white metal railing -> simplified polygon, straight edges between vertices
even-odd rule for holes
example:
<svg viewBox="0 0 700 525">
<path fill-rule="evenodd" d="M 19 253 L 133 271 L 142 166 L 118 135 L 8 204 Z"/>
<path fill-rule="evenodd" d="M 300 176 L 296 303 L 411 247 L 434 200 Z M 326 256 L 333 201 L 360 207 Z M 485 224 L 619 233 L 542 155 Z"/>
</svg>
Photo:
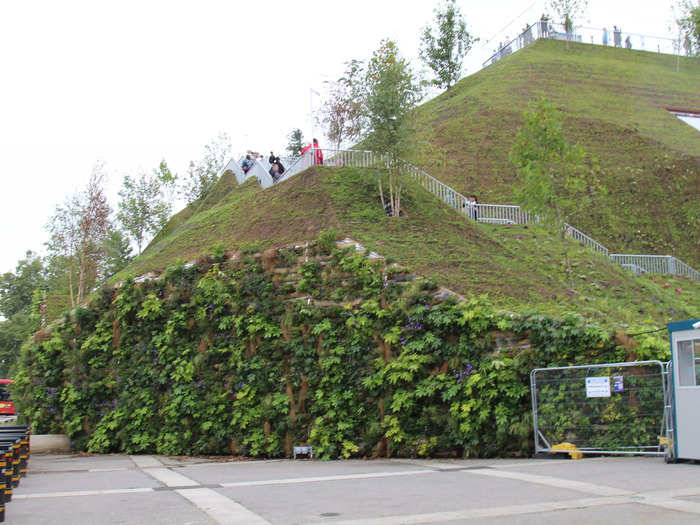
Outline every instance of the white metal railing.
<svg viewBox="0 0 700 525">
<path fill-rule="evenodd" d="M 525 28 L 519 35 L 512 39 L 506 38 L 481 66 L 486 67 L 541 38 L 546 38 L 615 47 L 628 47 L 632 49 L 668 54 L 678 54 L 680 50 L 679 41 L 675 39 L 627 32 L 620 29 L 614 31 L 614 26 L 609 28 L 599 28 L 583 26 L 576 26 L 571 31 L 567 32 L 563 24 L 557 23 L 547 20 L 539 20 Z"/>
<path fill-rule="evenodd" d="M 567 223 L 565 223 L 566 234 L 570 236 L 581 243 L 597 252 L 601 253 L 608 256 L 609 252 L 608 248 L 593 239 L 579 230 L 572 226 Z"/>
<path fill-rule="evenodd" d="M 240 161 L 236 161 L 233 157 L 224 167 L 218 174 L 218 177 L 220 177 L 227 171 L 232 171 L 239 185 L 243 183 L 247 178 L 247 174 L 243 172 L 243 170 L 240 165 Z"/>
<path fill-rule="evenodd" d="M 537 222 L 530 214 L 522 210 L 520 206 L 514 205 L 477 204 L 473 206 L 474 210 L 472 214 L 472 218 L 480 222 L 496 224 L 527 224 Z"/>
<path fill-rule="evenodd" d="M 311 149 L 304 154 L 297 157 L 295 159 L 289 166 L 285 166 L 285 171 L 282 175 L 276 182 L 277 183 L 284 181 L 313 165 L 313 157 Z"/>
<path fill-rule="evenodd" d="M 700 273 L 687 264 L 673 256 L 667 255 L 611 254 L 609 256 L 612 261 L 625 267 L 631 270 L 635 273 L 654 273 L 659 274 L 682 275 L 688 277 L 693 280 L 700 280 Z"/>
<path fill-rule="evenodd" d="M 484 204 L 472 203 L 463 195 L 413 164 L 402 159 L 397 159 L 398 166 L 405 173 L 411 176 L 425 189 L 460 213 L 477 222 L 496 224 L 530 224 L 539 222 L 538 217 L 530 214 L 517 205 Z M 655 273 L 677 275 L 682 275 L 700 282 L 700 272 L 675 257 L 666 255 L 644 255 L 610 254 L 608 248 L 571 225 L 565 224 L 566 234 L 587 247 L 606 256 L 612 261 L 636 273 Z M 330 167 L 388 168 L 390 156 L 365 150 L 343 150 L 322 148 L 323 164 Z M 316 154 L 314 149 L 310 149 L 303 155 L 293 158 L 282 176 L 276 182 L 279 183 L 316 164 Z M 267 188 L 275 184 L 271 176 L 257 158 L 254 165 L 245 176 L 243 180 L 255 175 L 263 188 Z M 231 160 L 221 172 L 232 169 L 236 175 L 237 180 L 241 183 L 238 172 L 242 172 L 240 166 Z"/>
</svg>

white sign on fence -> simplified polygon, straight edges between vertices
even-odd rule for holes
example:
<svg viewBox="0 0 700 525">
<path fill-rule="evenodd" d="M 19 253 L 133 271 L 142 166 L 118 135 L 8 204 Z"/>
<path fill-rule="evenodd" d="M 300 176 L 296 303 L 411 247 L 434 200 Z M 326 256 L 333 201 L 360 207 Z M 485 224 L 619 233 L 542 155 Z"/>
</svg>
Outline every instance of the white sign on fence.
<svg viewBox="0 0 700 525">
<path fill-rule="evenodd" d="M 586 395 L 588 398 L 595 397 L 611 397 L 610 380 L 610 376 L 601 376 L 599 377 L 586 377 Z"/>
</svg>

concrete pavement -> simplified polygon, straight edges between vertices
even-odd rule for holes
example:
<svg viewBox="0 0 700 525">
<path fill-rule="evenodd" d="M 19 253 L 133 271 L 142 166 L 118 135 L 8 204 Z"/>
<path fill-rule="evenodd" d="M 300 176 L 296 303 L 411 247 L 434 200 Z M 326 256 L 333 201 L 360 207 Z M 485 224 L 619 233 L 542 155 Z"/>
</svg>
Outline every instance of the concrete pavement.
<svg viewBox="0 0 700 525">
<path fill-rule="evenodd" d="M 7 523 L 19 525 L 68 523 L 91 524 L 206 524 L 249 525 L 318 523 L 386 525 L 435 523 L 534 524 L 700 524 L 700 464 L 665 464 L 661 458 L 586 458 L 582 460 L 359 460 L 324 462 L 314 460 L 214 461 L 198 458 L 108 455 L 96 456 L 32 455 L 27 478 L 23 479 L 7 509 Z"/>
</svg>

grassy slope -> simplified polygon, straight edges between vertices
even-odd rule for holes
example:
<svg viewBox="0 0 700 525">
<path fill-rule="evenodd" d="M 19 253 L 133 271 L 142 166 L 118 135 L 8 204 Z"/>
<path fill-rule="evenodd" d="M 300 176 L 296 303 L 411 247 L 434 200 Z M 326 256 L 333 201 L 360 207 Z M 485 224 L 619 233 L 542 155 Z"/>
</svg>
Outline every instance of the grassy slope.
<svg viewBox="0 0 700 525">
<path fill-rule="evenodd" d="M 680 72 L 676 73 L 676 57 L 572 43 L 568 51 L 562 41 L 539 41 L 534 44 L 463 80 L 449 91 L 419 108 L 416 126 L 418 143 L 430 143 L 434 153 L 432 159 L 416 156 L 414 160 L 440 179 L 465 193 L 478 193 L 481 202 L 512 203 L 512 187 L 517 175 L 507 159 L 518 128 L 522 123 L 522 112 L 531 101 L 548 96 L 564 114 L 566 135 L 599 160 L 608 195 L 598 199 L 588 212 L 575 218 L 572 223 L 613 250 L 624 253 L 674 254 L 696 267 L 700 266 L 700 253 L 697 240 L 700 236 L 700 133 L 667 112 L 666 107 L 700 110 L 700 60 L 684 58 L 680 60 Z"/>
<path fill-rule="evenodd" d="M 419 274 L 433 277 L 442 285 L 464 295 L 487 293 L 502 307 L 513 310 L 559 313 L 570 309 L 608 323 L 631 323 L 649 318 L 657 322 L 700 314 L 697 305 L 700 287 L 697 283 L 674 282 L 671 288 L 663 289 L 660 282 L 637 278 L 575 244 L 571 245 L 577 280 L 577 294 L 568 295 L 565 275 L 560 264 L 560 245 L 549 233 L 537 228 L 488 226 L 468 222 L 418 187 L 409 187 L 403 200 L 407 216 L 399 219 L 387 218 L 379 206 L 374 175 L 354 169 L 331 170 L 314 168 L 264 192 L 253 182 L 236 189 L 228 178 L 219 182 L 208 208 L 199 204 L 199 213 L 188 212 L 174 219 L 167 229 L 127 271 L 134 275 L 153 269 L 162 269 L 176 259 L 191 259 L 208 252 L 215 243 L 222 242 L 226 248 L 269 245 L 307 240 L 332 227 L 382 254 L 393 257 Z M 683 287 L 680 295 L 673 291 L 676 286 Z"/>
</svg>

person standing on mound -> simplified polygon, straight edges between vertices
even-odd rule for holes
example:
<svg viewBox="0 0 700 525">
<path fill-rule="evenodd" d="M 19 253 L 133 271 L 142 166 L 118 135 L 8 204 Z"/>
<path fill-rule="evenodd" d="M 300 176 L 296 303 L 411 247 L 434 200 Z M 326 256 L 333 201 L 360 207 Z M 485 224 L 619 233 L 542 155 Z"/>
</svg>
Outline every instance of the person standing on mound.
<svg viewBox="0 0 700 525">
<path fill-rule="evenodd" d="M 314 137 L 312 144 L 308 145 L 302 149 L 301 154 L 302 156 L 311 148 L 313 152 L 313 164 L 319 165 L 323 165 L 324 161 L 323 157 L 323 153 L 319 146 L 318 140 Z"/>
</svg>

